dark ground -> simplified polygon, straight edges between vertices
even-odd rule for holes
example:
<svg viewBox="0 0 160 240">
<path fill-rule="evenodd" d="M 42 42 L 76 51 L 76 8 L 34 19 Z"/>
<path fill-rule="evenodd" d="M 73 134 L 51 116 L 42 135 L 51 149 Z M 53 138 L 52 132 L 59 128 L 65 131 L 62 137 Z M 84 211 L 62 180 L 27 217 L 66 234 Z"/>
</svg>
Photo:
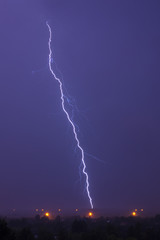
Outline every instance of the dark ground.
<svg viewBox="0 0 160 240">
<path fill-rule="evenodd" d="M 107 218 L 102 217 L 95 219 L 83 217 L 83 218 L 77 216 L 63 219 L 58 215 L 54 220 L 50 220 L 45 217 L 40 218 L 39 214 L 34 218 L 12 219 L 0 219 L 0 240 L 31 240 L 35 239 L 42 240 L 51 240 L 55 239 L 60 240 L 121 240 L 160 240 L 160 215 L 157 215 L 153 218 L 128 217 L 128 218 L 123 217 Z"/>
</svg>

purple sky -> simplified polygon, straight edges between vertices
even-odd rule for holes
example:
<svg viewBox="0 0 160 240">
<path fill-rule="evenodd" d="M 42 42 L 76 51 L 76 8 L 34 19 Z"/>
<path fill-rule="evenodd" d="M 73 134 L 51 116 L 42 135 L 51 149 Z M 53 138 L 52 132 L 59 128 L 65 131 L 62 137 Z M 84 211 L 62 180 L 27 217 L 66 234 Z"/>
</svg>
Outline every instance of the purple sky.
<svg viewBox="0 0 160 240">
<path fill-rule="evenodd" d="M 58 85 L 51 75 L 48 69 L 48 30 L 46 26 L 46 20 L 50 23 L 53 33 L 52 47 L 54 51 L 55 60 L 63 75 L 65 85 L 70 95 L 74 97 L 80 113 L 74 118 L 80 129 L 79 137 L 84 150 L 102 159 L 104 163 L 86 157 L 87 170 L 89 174 L 91 194 L 95 208 L 104 208 L 122 211 L 134 208 L 143 208 L 153 212 L 160 211 L 160 191 L 159 187 L 160 177 L 160 96 L 159 92 L 160 86 L 160 2 L 156 0 L 93 0 L 35 0 L 1 0 L 0 5 L 0 146 L 0 211 L 12 208 L 22 209 L 43 208 L 89 208 L 89 202 L 84 189 L 84 178 L 80 183 L 79 176 L 80 155 L 74 152 L 75 144 L 71 129 L 61 109 L 60 96 Z"/>
</svg>

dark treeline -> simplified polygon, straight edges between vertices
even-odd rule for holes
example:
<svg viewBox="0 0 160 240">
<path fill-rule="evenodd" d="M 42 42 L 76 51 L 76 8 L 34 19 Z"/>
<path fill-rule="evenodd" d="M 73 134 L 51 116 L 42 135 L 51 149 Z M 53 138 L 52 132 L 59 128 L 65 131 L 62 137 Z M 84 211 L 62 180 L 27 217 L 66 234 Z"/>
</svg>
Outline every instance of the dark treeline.
<svg viewBox="0 0 160 240">
<path fill-rule="evenodd" d="M 0 219 L 0 240 L 35 240 L 33 239 L 42 240 L 160 240 L 160 214 L 153 218 L 143 218 L 131 217 L 103 218 L 103 217 L 95 219 L 89 218 L 73 217 L 75 218 L 67 218 L 63 219 L 58 216 L 55 220 L 50 220 L 44 217 L 42 219 L 38 214 L 35 218 L 29 219 Z"/>
</svg>

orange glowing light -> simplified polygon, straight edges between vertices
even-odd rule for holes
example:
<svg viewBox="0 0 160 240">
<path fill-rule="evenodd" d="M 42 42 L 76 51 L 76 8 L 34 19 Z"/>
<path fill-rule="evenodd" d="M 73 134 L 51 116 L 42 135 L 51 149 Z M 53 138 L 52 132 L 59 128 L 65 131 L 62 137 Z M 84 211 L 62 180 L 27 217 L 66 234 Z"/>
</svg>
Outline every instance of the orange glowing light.
<svg viewBox="0 0 160 240">
<path fill-rule="evenodd" d="M 135 209 L 135 212 L 137 212 L 137 209 Z"/>
<path fill-rule="evenodd" d="M 89 217 L 92 217 L 94 215 L 92 214 L 94 213 L 90 212 L 88 213 Z"/>
<path fill-rule="evenodd" d="M 136 212 L 132 212 L 132 216 L 136 216 Z"/>
<path fill-rule="evenodd" d="M 78 209 L 76 209 L 76 212 L 78 212 Z"/>
<path fill-rule="evenodd" d="M 40 210 L 36 209 L 36 213 L 37 212 Z"/>
<path fill-rule="evenodd" d="M 141 209 L 141 212 L 145 211 L 143 210 L 145 209 Z"/>
<path fill-rule="evenodd" d="M 61 209 L 58 209 L 59 212 L 61 212 Z"/>
<path fill-rule="evenodd" d="M 42 213 L 44 210 L 45 209 L 41 209 Z"/>
<path fill-rule="evenodd" d="M 45 214 L 46 217 L 49 217 L 50 215 L 47 211 Z"/>
</svg>

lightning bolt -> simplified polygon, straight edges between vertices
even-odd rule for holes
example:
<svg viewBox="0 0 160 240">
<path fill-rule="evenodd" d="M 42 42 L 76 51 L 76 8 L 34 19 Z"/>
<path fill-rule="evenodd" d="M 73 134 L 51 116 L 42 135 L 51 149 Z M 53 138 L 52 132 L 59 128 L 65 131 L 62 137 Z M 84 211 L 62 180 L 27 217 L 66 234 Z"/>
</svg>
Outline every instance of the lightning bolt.
<svg viewBox="0 0 160 240">
<path fill-rule="evenodd" d="M 62 108 L 68 120 L 72 127 L 73 132 L 75 139 L 77 147 L 79 150 L 81 154 L 81 160 L 83 167 L 82 171 L 85 176 L 86 184 L 86 189 L 87 193 L 91 208 L 93 209 L 93 201 L 90 194 L 89 187 L 89 179 L 88 175 L 86 171 L 86 166 L 84 156 L 84 151 L 80 144 L 80 141 L 79 141 L 76 129 L 76 126 L 73 121 L 65 107 L 65 96 L 64 94 L 62 81 L 57 77 L 52 68 L 52 51 L 51 47 L 52 37 L 52 31 L 50 26 L 47 21 L 46 24 L 48 28 L 49 32 L 49 39 L 48 43 L 49 51 L 49 69 L 55 80 L 57 80 L 59 84 L 61 98 L 61 102 Z"/>
</svg>

